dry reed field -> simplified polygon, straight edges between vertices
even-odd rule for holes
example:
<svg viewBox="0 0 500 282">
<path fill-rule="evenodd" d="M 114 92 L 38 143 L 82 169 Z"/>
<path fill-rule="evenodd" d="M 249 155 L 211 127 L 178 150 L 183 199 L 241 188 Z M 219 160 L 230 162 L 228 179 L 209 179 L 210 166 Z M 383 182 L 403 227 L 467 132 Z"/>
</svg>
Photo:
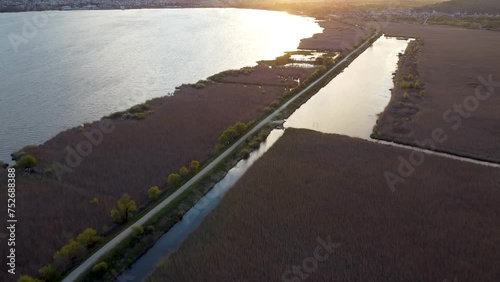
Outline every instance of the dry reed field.
<svg viewBox="0 0 500 282">
<path fill-rule="evenodd" d="M 177 251 L 173 253 L 161 264 L 147 281 L 400 281 L 500 281 L 500 205 L 500 170 L 434 156 L 427 156 L 425 163 L 394 194 L 388 187 L 383 174 L 398 168 L 398 155 L 408 156 L 409 151 L 343 136 L 323 134 L 304 130 L 287 129 L 283 137 L 258 161 L 228 193 L 219 205 L 186 240 Z M 326 251 L 325 244 L 332 243 L 332 252 Z"/>
<path fill-rule="evenodd" d="M 357 43 L 361 39 L 369 34 L 369 30 L 364 29 L 360 27 L 356 27 L 335 21 L 321 21 L 317 23 L 323 28 L 324 28 L 323 33 L 315 34 L 312 38 L 302 39 L 299 47 L 300 49 L 311 50 L 320 50 L 340 52 L 350 48 Z"/>
<path fill-rule="evenodd" d="M 418 78 L 425 86 L 425 93 L 411 117 L 398 119 L 395 109 L 402 100 L 394 95 L 400 95 L 401 91 L 393 91 L 393 98 L 379 122 L 381 134 L 380 138 L 415 145 L 420 141 L 431 138 L 433 130 L 440 128 L 445 131 L 447 138 L 445 142 L 436 145 L 435 149 L 455 154 L 496 162 L 500 162 L 500 129 L 498 125 L 500 120 L 500 67 L 500 54 L 497 49 L 500 44 L 500 33 L 491 31 L 475 30 L 445 26 L 430 26 L 410 24 L 390 23 L 381 28 L 387 35 L 417 37 L 423 39 L 416 64 L 419 74 Z"/>
</svg>

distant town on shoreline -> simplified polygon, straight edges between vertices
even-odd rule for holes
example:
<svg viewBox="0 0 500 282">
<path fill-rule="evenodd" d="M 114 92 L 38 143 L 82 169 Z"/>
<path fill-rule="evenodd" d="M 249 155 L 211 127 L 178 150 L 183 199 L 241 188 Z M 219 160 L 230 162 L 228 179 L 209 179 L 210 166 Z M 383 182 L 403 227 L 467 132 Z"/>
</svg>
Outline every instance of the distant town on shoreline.
<svg viewBox="0 0 500 282">
<path fill-rule="evenodd" d="M 318 12 L 318 8 L 323 7 L 335 8 L 338 12 L 342 12 L 346 5 L 341 1 L 314 0 L 301 3 L 296 0 L 278 0 L 266 2 L 267 1 L 245 0 L 37 0 L 33 1 L 27 0 L 2 0 L 0 3 L 0 12 L 13 12 L 34 11 L 57 10 L 96 10 L 119 9 L 164 8 L 223 8 L 227 7 L 242 8 L 252 8 L 276 10 L 287 6 L 286 11 L 300 11 L 306 14 L 308 9 L 312 9 Z M 471 3 L 464 0 L 445 1 L 437 4 L 431 4 L 426 0 L 413 0 L 402 2 L 387 0 L 379 0 L 374 2 L 376 2 L 387 6 L 391 12 L 398 11 L 400 15 L 409 15 L 418 16 L 418 14 L 438 13 L 451 15 L 482 16 L 500 16 L 500 5 L 494 0 L 483 0 L 480 5 L 476 3 Z M 352 0 L 348 10 L 352 12 L 352 5 L 362 7 L 366 10 L 370 10 L 370 5 L 361 4 L 361 1 Z M 416 3 L 422 8 L 415 8 L 414 3 Z M 380 10 L 380 5 L 374 5 L 378 8 L 375 10 Z"/>
</svg>

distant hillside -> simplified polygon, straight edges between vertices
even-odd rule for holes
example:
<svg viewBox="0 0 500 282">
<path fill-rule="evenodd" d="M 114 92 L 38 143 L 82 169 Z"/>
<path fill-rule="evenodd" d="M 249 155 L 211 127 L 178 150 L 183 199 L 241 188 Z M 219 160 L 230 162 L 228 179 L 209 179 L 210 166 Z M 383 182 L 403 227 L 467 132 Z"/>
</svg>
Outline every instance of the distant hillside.
<svg viewBox="0 0 500 282">
<path fill-rule="evenodd" d="M 444 12 L 451 13 L 456 12 L 479 13 L 488 13 L 493 14 L 500 13 L 500 0 L 453 0 L 446 2 L 427 6 L 426 10 L 434 10 L 440 12 Z"/>
</svg>

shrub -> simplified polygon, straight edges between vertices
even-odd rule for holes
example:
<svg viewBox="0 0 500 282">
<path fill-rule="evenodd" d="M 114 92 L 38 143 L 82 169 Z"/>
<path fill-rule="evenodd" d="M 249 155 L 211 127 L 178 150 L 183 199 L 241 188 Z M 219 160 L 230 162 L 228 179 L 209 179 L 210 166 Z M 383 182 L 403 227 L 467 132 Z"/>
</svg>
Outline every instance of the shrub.
<svg viewBox="0 0 500 282">
<path fill-rule="evenodd" d="M 183 177 L 185 177 L 189 174 L 189 170 L 185 167 L 181 167 L 179 171 L 179 175 Z"/>
<path fill-rule="evenodd" d="M 199 171 L 200 163 L 199 161 L 194 160 L 192 161 L 191 162 L 189 167 L 189 171 L 194 174 L 195 174 Z"/>
<path fill-rule="evenodd" d="M 241 153 L 244 159 L 246 159 L 250 156 L 250 152 L 249 150 L 245 148 L 246 149 L 242 149 Z"/>
<path fill-rule="evenodd" d="M 158 199 L 162 192 L 158 186 L 152 186 L 148 191 L 148 193 L 149 199 L 153 199 L 154 200 Z"/>
<path fill-rule="evenodd" d="M 168 182 L 170 185 L 174 185 L 174 186 L 179 184 L 181 180 L 181 176 L 180 175 L 175 173 L 171 173 L 168 177 Z"/>
<path fill-rule="evenodd" d="M 95 264 L 92 268 L 92 272 L 93 274 L 101 276 L 102 275 L 107 271 L 108 267 L 107 263 L 105 262 L 101 262 L 97 264 Z"/>
<path fill-rule="evenodd" d="M 311 74 L 304 82 L 302 86 L 299 86 L 299 88 L 302 88 L 306 85 L 316 80 L 322 76 L 323 74 L 327 72 L 327 68 L 326 67 L 322 65 Z"/>
<path fill-rule="evenodd" d="M 242 122 L 237 122 L 232 126 L 226 129 L 219 137 L 217 141 L 217 148 L 219 149 L 223 148 L 241 136 L 247 131 L 248 127 L 249 126 Z"/>
<path fill-rule="evenodd" d="M 25 154 L 17 160 L 16 166 L 22 169 L 27 168 L 31 168 L 36 166 L 37 162 L 35 158 L 31 155 L 29 154 Z"/>
<path fill-rule="evenodd" d="M 194 87 L 197 89 L 202 89 L 206 87 L 206 84 L 203 82 L 200 81 L 196 83 Z"/>
<path fill-rule="evenodd" d="M 52 167 L 48 167 L 50 168 L 47 168 L 44 172 L 45 175 L 49 177 L 55 176 L 55 169 Z"/>
<path fill-rule="evenodd" d="M 284 65 L 288 64 L 291 60 L 290 61 L 291 54 L 285 54 L 285 55 L 278 57 L 275 59 L 275 64 L 278 65 Z"/>
<path fill-rule="evenodd" d="M 21 275 L 17 281 L 20 282 L 43 282 L 40 280 L 27 275 Z"/>
<path fill-rule="evenodd" d="M 124 193 L 126 194 L 123 194 L 121 199 L 119 200 L 117 205 L 117 209 L 113 209 L 111 212 L 112 217 L 115 222 L 120 223 L 128 220 L 129 217 L 131 213 L 136 212 L 137 208 L 135 201 L 133 201 L 131 197 L 128 193 Z"/>
<path fill-rule="evenodd" d="M 241 69 L 240 72 L 241 73 L 245 75 L 248 75 L 253 72 L 253 69 L 250 67 L 245 67 Z"/>
<path fill-rule="evenodd" d="M 143 113 L 149 110 L 150 108 L 147 104 L 143 103 L 144 104 L 139 104 L 132 107 L 128 110 L 127 110 L 130 114 L 139 113 Z"/>
<path fill-rule="evenodd" d="M 58 251 L 54 254 L 54 259 L 59 260 L 59 259 L 66 260 L 71 260 L 75 258 L 81 253 L 83 253 L 84 249 L 84 247 L 79 243 L 75 240 L 72 239 L 64 246 Z"/>
<path fill-rule="evenodd" d="M 248 144 L 249 147 L 253 149 L 258 149 L 260 146 L 260 142 L 261 144 L 260 140 L 258 140 L 254 138 L 254 139 L 251 140 Z"/>
<path fill-rule="evenodd" d="M 96 230 L 91 228 L 87 228 L 81 233 L 77 236 L 76 241 L 80 244 L 87 247 L 91 247 L 95 245 L 101 238 L 101 237 L 97 235 L 97 231 Z"/>
<path fill-rule="evenodd" d="M 52 264 L 50 264 L 46 266 L 41 268 L 39 271 L 41 277 L 46 281 L 54 281 L 58 280 L 61 275 L 61 273 L 57 270 L 56 266 L 55 268 Z"/>
<path fill-rule="evenodd" d="M 417 80 L 414 85 L 415 88 L 420 88 L 421 86 L 421 82 Z"/>
<path fill-rule="evenodd" d="M 246 132 L 247 128 L 247 125 L 246 124 L 241 122 L 238 122 L 233 126 L 237 133 L 241 135 Z"/>
<path fill-rule="evenodd" d="M 146 115 L 145 117 L 145 113 L 134 113 L 130 115 L 130 119 L 141 120 L 145 119 Z"/>
<path fill-rule="evenodd" d="M 406 91 L 403 95 L 404 100 L 405 99 L 408 99 L 410 96 L 411 95 L 407 92 Z"/>
<path fill-rule="evenodd" d="M 419 93 L 419 96 L 422 97 L 425 95 L 426 91 L 425 90 L 421 90 Z"/>
<path fill-rule="evenodd" d="M 137 225 L 139 226 L 133 226 L 132 228 L 133 232 L 133 236 L 137 236 L 135 237 L 142 235 L 144 233 L 144 229 L 142 225 Z"/>
<path fill-rule="evenodd" d="M 91 204 L 98 205 L 99 204 L 99 200 L 98 199 L 94 197 L 90 202 Z"/>
<path fill-rule="evenodd" d="M 222 145 L 220 146 L 225 146 L 227 145 L 236 139 L 238 135 L 237 131 L 233 128 L 232 127 L 227 129 L 226 129 L 218 139 L 218 144 Z"/>
<path fill-rule="evenodd" d="M 334 61 L 331 57 L 325 56 L 321 57 L 323 58 L 317 58 L 322 60 L 321 64 L 326 67 L 328 68 L 334 65 Z"/>
<path fill-rule="evenodd" d="M 124 111 L 119 111 L 114 113 L 113 113 L 105 117 L 106 118 L 113 119 L 117 119 L 122 117 L 126 112 Z"/>
<path fill-rule="evenodd" d="M 403 76 L 403 79 L 406 80 L 410 81 L 413 80 L 413 75 L 411 74 L 406 75 L 408 76 Z"/>
<path fill-rule="evenodd" d="M 405 81 L 400 83 L 400 87 L 404 89 L 405 88 L 414 88 L 414 84 L 411 82 L 407 82 Z"/>
</svg>

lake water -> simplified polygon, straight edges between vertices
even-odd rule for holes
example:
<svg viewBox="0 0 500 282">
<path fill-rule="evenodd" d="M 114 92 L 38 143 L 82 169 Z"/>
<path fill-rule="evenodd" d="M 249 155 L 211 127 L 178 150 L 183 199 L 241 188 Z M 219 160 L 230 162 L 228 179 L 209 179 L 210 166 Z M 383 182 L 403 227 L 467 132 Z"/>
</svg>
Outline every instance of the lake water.
<svg viewBox="0 0 500 282">
<path fill-rule="evenodd" d="M 393 38 L 382 37 L 357 58 L 340 74 L 292 114 L 285 124 L 285 128 L 305 128 L 328 133 L 335 133 L 368 139 L 376 122 L 377 114 L 383 111 L 389 101 L 393 84 L 391 74 L 397 70 L 398 53 L 404 52 L 410 40 L 400 40 Z M 207 214 L 216 207 L 223 197 L 255 162 L 270 149 L 283 134 L 285 130 L 275 129 L 261 145 L 259 149 L 251 153 L 249 159 L 241 161 L 192 208 L 186 213 L 184 217 L 167 232 L 141 257 L 128 269 L 118 277 L 117 281 L 143 281 L 147 274 L 152 272 L 157 265 L 182 244 L 183 240 L 200 224 Z"/>
<path fill-rule="evenodd" d="M 301 39 L 323 31 L 314 19 L 289 15 L 285 13 L 268 11 L 232 9 L 146 9 L 144 10 L 84 11 L 8 13 L 0 14 L 0 121 L 0 160 L 9 161 L 11 153 L 29 144 L 41 144 L 59 132 L 86 122 L 90 122 L 110 113 L 121 110 L 155 97 L 165 96 L 182 83 L 192 83 L 224 70 L 254 65 L 257 60 L 270 59 L 296 49 Z"/>
</svg>

